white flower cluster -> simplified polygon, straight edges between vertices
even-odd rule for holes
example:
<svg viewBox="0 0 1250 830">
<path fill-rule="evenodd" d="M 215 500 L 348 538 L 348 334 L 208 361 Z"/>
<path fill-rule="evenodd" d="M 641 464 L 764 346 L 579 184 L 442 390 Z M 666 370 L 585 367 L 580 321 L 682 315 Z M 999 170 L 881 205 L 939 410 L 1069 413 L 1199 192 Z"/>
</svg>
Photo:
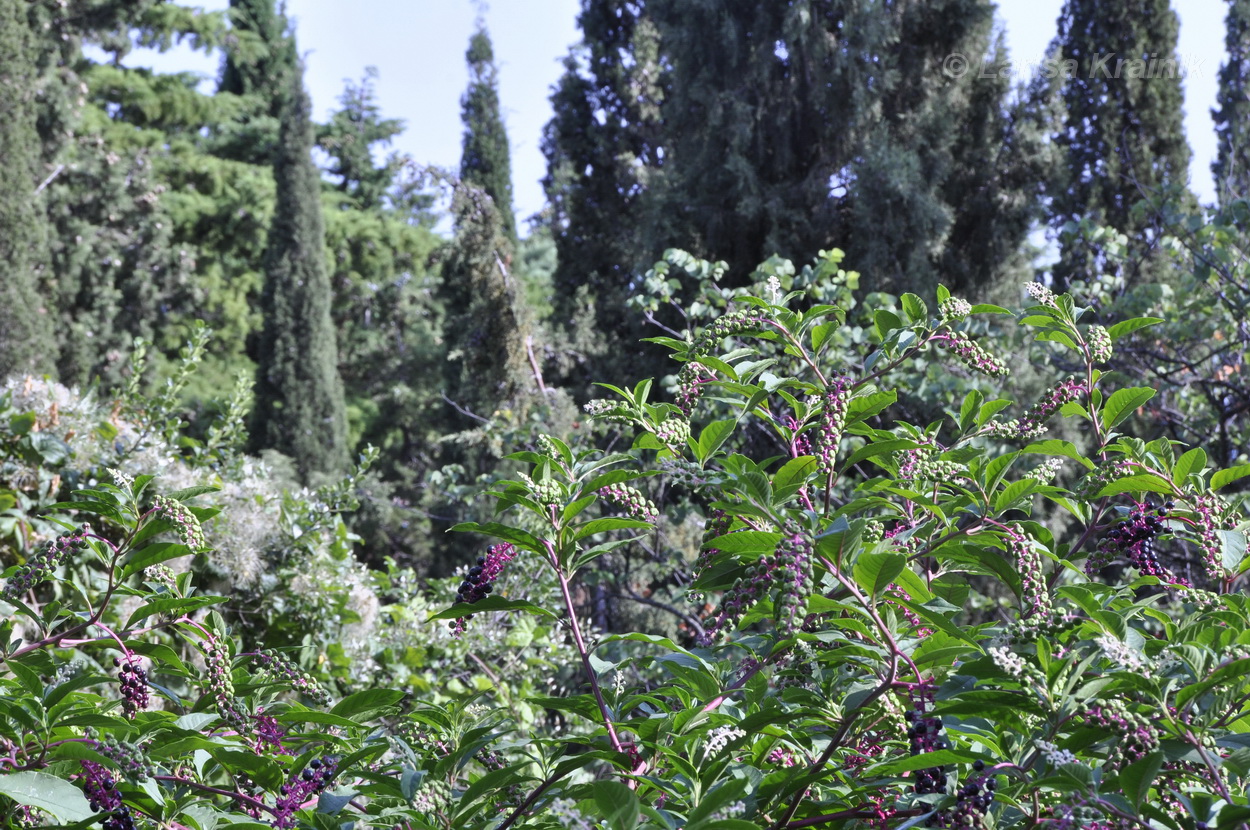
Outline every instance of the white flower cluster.
<svg viewBox="0 0 1250 830">
<path fill-rule="evenodd" d="M 746 803 L 740 800 L 729 804 L 713 812 L 708 818 L 717 821 L 727 821 L 744 815 L 746 811 Z"/>
<path fill-rule="evenodd" d="M 992 647 L 988 650 L 994 662 L 1004 671 L 1014 677 L 1019 678 L 1024 674 L 1025 668 L 1024 660 L 1018 655 L 1005 647 Z"/>
<path fill-rule="evenodd" d="M 1141 670 L 1147 667 L 1147 659 L 1138 651 L 1131 648 L 1116 638 L 1105 635 L 1095 640 L 1103 652 L 1111 661 L 1131 670 Z"/>
<path fill-rule="evenodd" d="M 1075 755 L 1069 750 L 1061 750 L 1053 743 L 1038 738 L 1034 743 L 1050 765 L 1055 766 L 1072 763 L 1080 763 Z"/>
<path fill-rule="evenodd" d="M 734 727 L 723 726 L 711 730 L 708 735 L 704 751 L 704 759 L 709 758 L 723 749 L 733 740 L 746 736 L 745 731 Z"/>
</svg>

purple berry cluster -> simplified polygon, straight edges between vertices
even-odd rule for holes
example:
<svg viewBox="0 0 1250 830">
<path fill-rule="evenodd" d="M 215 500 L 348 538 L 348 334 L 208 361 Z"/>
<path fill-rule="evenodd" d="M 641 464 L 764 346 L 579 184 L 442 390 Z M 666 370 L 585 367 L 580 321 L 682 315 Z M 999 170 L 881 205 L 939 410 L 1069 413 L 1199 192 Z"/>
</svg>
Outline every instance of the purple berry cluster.
<svg viewBox="0 0 1250 830">
<path fill-rule="evenodd" d="M 982 828 L 987 826 L 985 819 L 988 809 L 994 800 L 997 783 L 995 777 L 984 773 L 985 763 L 979 759 L 973 763 L 974 775 L 969 776 L 956 792 L 956 805 L 943 810 L 926 820 L 925 826 L 947 828 L 951 830 L 962 830 L 962 828 Z"/>
<path fill-rule="evenodd" d="M 97 812 L 117 810 L 122 804 L 122 798 L 116 787 L 116 782 L 107 768 L 97 762 L 86 760 L 80 761 L 83 771 L 80 780 L 91 809 Z"/>
<path fill-rule="evenodd" d="M 939 345 L 949 350 L 952 354 L 969 368 L 992 377 L 1004 377 L 1009 374 L 1009 370 L 1003 361 L 990 353 L 973 340 L 964 332 L 948 332 L 933 338 Z"/>
<path fill-rule="evenodd" d="M 323 705 L 329 705 L 330 695 L 315 679 L 291 660 L 280 654 L 270 651 L 263 651 L 252 655 L 255 662 L 259 664 L 257 675 L 262 682 L 281 683 Z"/>
<path fill-rule="evenodd" d="M 1152 502 L 1136 503 L 1125 519 L 1117 523 L 1108 530 L 1099 544 L 1096 554 L 1090 557 L 1085 566 L 1086 573 L 1091 576 L 1121 555 L 1143 575 L 1154 576 L 1168 582 L 1180 584 L 1188 584 L 1186 580 L 1176 576 L 1159 562 L 1154 543 L 1157 537 L 1168 531 L 1165 521 L 1175 506 L 1175 502 L 1169 501 L 1156 508 Z"/>
<path fill-rule="evenodd" d="M 612 484 L 598 489 L 598 495 L 610 503 L 624 509 L 629 516 L 640 521 L 655 522 L 658 516 L 658 511 L 654 503 L 645 496 L 642 492 L 635 488 L 621 484 Z"/>
<path fill-rule="evenodd" d="M 468 572 L 457 593 L 457 601 L 461 603 L 475 603 L 491 594 L 494 589 L 494 582 L 506 566 L 516 555 L 516 548 L 511 543 L 503 543 L 487 548 L 485 556 L 478 558 L 475 564 Z M 460 617 L 451 622 L 449 626 L 456 635 L 463 633 L 467 617 Z"/>
<path fill-rule="evenodd" d="M 31 557 L 19 567 L 0 592 L 0 598 L 11 599 L 19 596 L 44 580 L 52 571 L 75 551 L 87 547 L 86 535 L 91 532 L 90 526 L 85 524 L 75 530 L 65 533 L 39 546 Z"/>
<path fill-rule="evenodd" d="M 277 755 L 290 755 L 291 751 L 286 746 L 284 742 L 286 734 L 274 717 L 264 714 L 262 709 L 253 719 L 253 731 L 254 735 L 253 750 L 257 755 L 263 755 L 267 752 Z"/>
<path fill-rule="evenodd" d="M 903 714 L 909 725 L 907 735 L 911 756 L 918 756 L 949 748 L 949 743 L 943 734 L 944 726 L 940 718 L 926 715 L 931 710 L 936 689 L 932 680 L 912 685 L 910 694 L 913 708 Z M 918 794 L 945 793 L 946 774 L 943 766 L 935 766 L 914 771 L 913 791 Z"/>
<path fill-rule="evenodd" d="M 827 474 L 833 471 L 837 453 L 845 425 L 852 389 L 852 385 L 846 377 L 837 377 L 827 386 L 823 396 L 823 407 L 814 443 L 814 453 L 818 460 L 821 471 Z"/>
<path fill-rule="evenodd" d="M 279 797 L 273 810 L 274 818 L 272 825 L 280 830 L 296 826 L 295 812 L 329 786 L 337 772 L 337 761 L 332 758 L 314 758 L 297 774 L 293 774 L 288 782 L 279 788 Z"/>
<path fill-rule="evenodd" d="M 113 658 L 113 665 L 119 670 L 119 679 L 123 703 L 123 711 L 127 718 L 133 719 L 139 711 L 146 709 L 149 699 L 149 690 L 147 674 L 136 655 L 128 649 L 122 656 Z"/>
</svg>

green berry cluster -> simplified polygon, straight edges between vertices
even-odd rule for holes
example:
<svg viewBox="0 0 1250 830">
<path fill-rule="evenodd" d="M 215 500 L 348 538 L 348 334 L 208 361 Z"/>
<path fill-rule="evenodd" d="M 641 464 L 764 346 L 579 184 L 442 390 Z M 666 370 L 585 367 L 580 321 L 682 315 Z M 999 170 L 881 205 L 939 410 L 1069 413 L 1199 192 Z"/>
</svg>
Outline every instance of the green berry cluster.
<svg viewBox="0 0 1250 830">
<path fill-rule="evenodd" d="M 725 338 L 759 331 L 767 325 L 768 319 L 755 310 L 741 310 L 725 314 L 704 329 L 691 347 L 691 355 L 696 357 L 711 354 Z"/>
<path fill-rule="evenodd" d="M 598 494 L 608 502 L 625 510 L 630 517 L 643 521 L 654 522 L 658 516 L 658 511 L 654 503 L 636 488 L 621 484 L 612 484 L 599 489 Z"/>
<path fill-rule="evenodd" d="M 24 564 L 19 567 L 0 592 L 0 598 L 9 599 L 15 598 L 46 579 L 50 573 L 76 550 L 85 549 L 88 545 L 85 537 L 91 530 L 89 525 L 85 524 L 80 527 L 60 535 L 53 539 L 40 545 Z"/>
<path fill-rule="evenodd" d="M 259 665 L 256 677 L 263 682 L 267 682 L 283 684 L 323 705 L 329 705 L 330 695 L 314 678 L 295 663 L 281 654 L 270 651 L 255 653 L 254 659 Z"/>
<path fill-rule="evenodd" d="M 690 424 L 684 418 L 676 417 L 670 417 L 656 426 L 655 434 L 658 439 L 679 455 L 690 435 Z"/>
<path fill-rule="evenodd" d="M 187 506 L 173 499 L 159 495 L 154 498 L 153 510 L 154 514 L 173 523 L 183 543 L 193 550 L 202 550 L 208 547 L 205 535 L 199 520 L 190 510 Z"/>
</svg>

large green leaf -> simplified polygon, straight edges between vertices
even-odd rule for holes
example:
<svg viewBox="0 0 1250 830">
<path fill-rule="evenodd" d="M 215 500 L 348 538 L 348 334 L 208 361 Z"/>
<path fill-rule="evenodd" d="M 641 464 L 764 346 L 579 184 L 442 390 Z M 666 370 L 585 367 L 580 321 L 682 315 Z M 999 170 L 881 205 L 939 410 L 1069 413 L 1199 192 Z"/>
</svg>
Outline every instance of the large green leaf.
<svg viewBox="0 0 1250 830">
<path fill-rule="evenodd" d="M 1157 390 L 1147 387 L 1135 387 L 1117 390 L 1107 401 L 1103 408 L 1103 417 L 1104 427 L 1108 430 L 1112 429 L 1126 419 L 1135 410 L 1155 396 Z"/>
<path fill-rule="evenodd" d="M 62 822 L 70 823 L 82 821 L 89 818 L 94 814 L 81 790 L 67 781 L 46 773 L 34 771 L 23 771 L 0 776 L 0 792 L 19 804 L 40 809 Z"/>
</svg>

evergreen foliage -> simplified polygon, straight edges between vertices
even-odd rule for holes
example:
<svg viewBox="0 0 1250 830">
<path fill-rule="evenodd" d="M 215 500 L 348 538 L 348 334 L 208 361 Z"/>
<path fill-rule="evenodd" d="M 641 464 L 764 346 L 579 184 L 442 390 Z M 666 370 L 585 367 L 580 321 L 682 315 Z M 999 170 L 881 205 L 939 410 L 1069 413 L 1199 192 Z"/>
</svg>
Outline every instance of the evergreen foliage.
<svg viewBox="0 0 1250 830">
<path fill-rule="evenodd" d="M 1176 53 L 1179 23 L 1167 0 L 1149 0 L 1128 4 L 1111 4 L 1088 0 L 1067 0 L 1058 22 L 1058 33 L 1051 51 L 1064 61 L 1074 61 L 1061 92 L 1066 118 L 1054 140 L 1064 158 L 1052 186 L 1051 224 L 1060 231 L 1070 222 L 1107 226 L 1127 236 L 1130 246 L 1126 277 L 1131 281 L 1153 281 L 1167 265 L 1162 257 L 1151 255 L 1161 236 L 1148 212 L 1133 211 L 1143 198 L 1158 202 L 1173 189 L 1186 187 L 1190 150 L 1183 131 L 1181 69 Z M 1099 246 L 1078 233 L 1068 233 L 1063 240 L 1060 262 L 1054 268 L 1055 283 L 1062 288 L 1074 279 L 1087 279 L 1102 273 L 1107 263 Z"/>
<path fill-rule="evenodd" d="M 1225 206 L 1233 200 L 1250 197 L 1250 0 L 1229 0 L 1225 38 L 1226 60 L 1219 73 L 1218 107 L 1212 110 L 1217 138 L 1217 156 L 1212 166 L 1220 206 Z"/>
<path fill-rule="evenodd" d="M 46 221 L 39 192 L 42 169 L 36 110 L 36 89 L 30 30 L 24 0 L 0 0 L 0 377 L 19 372 L 41 372 L 53 370 L 51 338 L 53 319 L 40 296 L 39 275 L 43 271 Z"/>
<path fill-rule="evenodd" d="M 993 5 L 985 0 L 951 0 L 890 6 L 814 0 L 785 4 L 728 5 L 710 0 L 637 4 L 607 0 L 585 0 L 579 20 L 585 39 L 552 98 L 555 113 L 543 143 L 550 165 L 546 182 L 560 258 L 556 280 L 560 318 L 571 321 L 581 307 L 600 308 L 595 328 L 606 335 L 599 353 L 637 362 L 636 333 L 625 331 L 616 308 L 636 275 L 668 248 L 679 247 L 704 258 L 725 260 L 728 284 L 743 285 L 757 264 L 775 254 L 810 253 L 845 244 L 850 262 L 874 276 L 876 290 L 929 292 L 939 279 L 962 288 L 988 285 L 1021 266 L 1016 254 L 1038 214 L 1037 197 L 1046 174 L 1044 137 L 1027 99 L 1013 101 L 1007 77 L 983 77 L 977 62 L 967 74 L 944 72 L 943 59 L 955 52 L 1005 64 L 1005 48 L 992 40 Z"/>
<path fill-rule="evenodd" d="M 331 115 L 329 122 L 317 129 L 317 145 L 332 158 L 327 172 L 338 179 L 337 188 L 359 208 L 378 208 L 382 207 L 398 173 L 406 159 L 392 152 L 381 166 L 375 165 L 373 153 L 375 145 L 389 147 L 393 138 L 404 131 L 403 120 L 383 118 L 373 90 L 378 71 L 370 66 L 359 84 L 349 82 L 340 100 L 341 108 Z"/>
<path fill-rule="evenodd" d="M 481 24 L 472 36 L 466 55 L 470 84 L 461 100 L 462 120 L 464 127 L 460 173 L 460 179 L 481 189 L 491 198 L 499 215 L 503 231 L 514 247 L 517 239 L 516 225 L 513 207 L 509 142 L 499 105 L 497 72 L 491 40 Z"/>
<path fill-rule="evenodd" d="M 296 56 L 292 39 L 287 36 L 288 21 L 276 9 L 274 0 L 231 0 L 229 12 L 230 29 L 218 88 L 219 92 L 239 97 L 244 111 L 231 123 L 221 125 L 218 135 L 218 152 L 224 156 L 256 164 L 269 163 L 279 138 L 279 122 L 282 106 L 287 94 L 283 81 L 296 67 Z"/>
<path fill-rule="evenodd" d="M 275 162 L 276 204 L 265 257 L 265 282 L 262 301 L 264 326 L 257 352 L 258 363 L 253 438 L 257 447 L 276 449 L 292 456 L 303 479 L 315 472 L 341 472 L 347 464 L 346 430 L 343 389 L 338 369 L 338 352 L 331 317 L 331 287 L 324 254 L 325 237 L 320 195 L 320 176 L 310 157 L 313 135 L 309 97 L 304 89 L 300 70 L 288 74 L 289 88 L 284 98 L 279 149 Z"/>
</svg>

